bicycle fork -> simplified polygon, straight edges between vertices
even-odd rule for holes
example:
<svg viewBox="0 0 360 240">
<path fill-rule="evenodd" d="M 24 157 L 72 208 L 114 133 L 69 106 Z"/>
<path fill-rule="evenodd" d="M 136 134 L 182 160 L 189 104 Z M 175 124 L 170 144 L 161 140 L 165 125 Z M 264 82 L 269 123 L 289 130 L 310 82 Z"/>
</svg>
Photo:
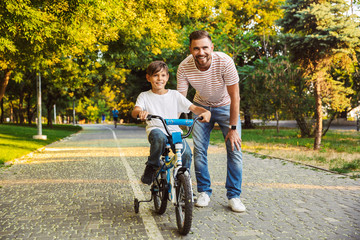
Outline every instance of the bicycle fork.
<svg viewBox="0 0 360 240">
<path fill-rule="evenodd" d="M 182 162 L 182 155 L 181 150 L 183 149 L 183 145 L 180 143 L 176 143 L 175 146 L 176 163 L 173 171 L 173 175 L 170 180 L 171 182 L 170 186 L 171 190 L 171 201 L 173 204 L 177 204 L 176 193 L 176 188 L 178 184 L 177 176 L 178 176 L 180 168 L 181 169 L 183 169 Z M 181 173 L 187 175 L 190 182 L 191 192 L 191 201 L 194 202 L 193 195 L 192 183 L 189 170 L 187 169 Z"/>
</svg>

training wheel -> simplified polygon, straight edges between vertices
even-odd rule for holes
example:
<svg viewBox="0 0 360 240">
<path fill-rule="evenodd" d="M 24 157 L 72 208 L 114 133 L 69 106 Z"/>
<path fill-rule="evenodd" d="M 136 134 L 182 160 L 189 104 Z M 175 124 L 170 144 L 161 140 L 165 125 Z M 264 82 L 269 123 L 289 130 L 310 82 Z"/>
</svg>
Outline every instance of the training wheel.
<svg viewBox="0 0 360 240">
<path fill-rule="evenodd" d="M 138 213 L 139 211 L 139 202 L 137 198 L 135 198 L 134 201 L 134 205 L 135 213 Z"/>
</svg>

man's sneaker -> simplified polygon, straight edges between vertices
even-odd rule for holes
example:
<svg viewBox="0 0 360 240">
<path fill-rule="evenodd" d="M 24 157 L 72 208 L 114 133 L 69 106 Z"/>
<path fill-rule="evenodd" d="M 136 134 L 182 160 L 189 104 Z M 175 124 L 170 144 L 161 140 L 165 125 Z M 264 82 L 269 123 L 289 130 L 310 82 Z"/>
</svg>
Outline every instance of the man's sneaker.
<svg viewBox="0 0 360 240">
<path fill-rule="evenodd" d="M 149 165 L 146 165 L 146 169 L 145 167 L 144 173 L 141 178 L 141 181 L 146 184 L 149 185 L 153 182 L 154 178 L 154 177 L 156 170 L 153 166 Z"/>
<path fill-rule="evenodd" d="M 241 201 L 240 198 L 233 198 L 229 200 L 229 207 L 233 210 L 231 211 L 238 212 L 244 212 L 246 211 L 246 207 L 244 205 Z"/>
<path fill-rule="evenodd" d="M 195 206 L 200 207 L 205 207 L 209 205 L 210 199 L 209 195 L 204 192 L 201 192 L 199 195 L 195 204 Z"/>
</svg>

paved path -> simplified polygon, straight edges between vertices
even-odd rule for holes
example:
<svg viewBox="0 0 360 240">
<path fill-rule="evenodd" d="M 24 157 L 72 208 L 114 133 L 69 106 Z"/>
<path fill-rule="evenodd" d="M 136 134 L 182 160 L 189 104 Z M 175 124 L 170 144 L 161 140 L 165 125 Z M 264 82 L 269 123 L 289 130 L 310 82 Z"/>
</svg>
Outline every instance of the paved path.
<svg viewBox="0 0 360 240">
<path fill-rule="evenodd" d="M 248 210 L 244 213 L 232 213 L 227 206 L 224 184 L 225 178 L 225 154 L 221 148 L 211 147 L 209 151 L 211 173 L 214 192 L 209 208 L 195 208 L 192 231 L 185 237 L 181 237 L 177 232 L 174 209 L 171 205 L 164 215 L 159 216 L 152 212 L 152 203 L 142 204 L 139 215 L 134 213 L 133 204 L 134 197 L 149 198 L 149 187 L 140 183 L 139 178 L 143 171 L 148 149 L 144 128 L 119 126 L 115 129 L 109 125 L 84 125 L 84 131 L 62 141 L 49 145 L 41 152 L 35 153 L 12 167 L 0 169 L 0 239 L 178 239 L 360 239 L 360 182 L 338 175 L 311 169 L 276 159 L 261 159 L 244 153 L 244 170 L 242 199 Z"/>
</svg>

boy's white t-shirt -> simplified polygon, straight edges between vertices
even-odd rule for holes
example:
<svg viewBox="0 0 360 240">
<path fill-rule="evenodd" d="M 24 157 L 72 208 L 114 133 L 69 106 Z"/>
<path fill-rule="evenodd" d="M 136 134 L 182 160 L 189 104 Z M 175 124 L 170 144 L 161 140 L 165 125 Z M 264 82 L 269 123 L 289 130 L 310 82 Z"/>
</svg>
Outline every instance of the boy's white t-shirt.
<svg viewBox="0 0 360 240">
<path fill-rule="evenodd" d="M 140 107 L 143 111 L 147 111 L 150 115 L 157 115 L 162 117 L 165 119 L 178 119 L 179 113 L 189 113 L 190 111 L 189 109 L 192 104 L 189 100 L 180 93 L 175 90 L 168 89 L 167 93 L 162 95 L 156 94 L 150 90 L 145 92 L 140 93 L 137 99 L 135 106 Z M 159 119 L 153 119 L 147 122 L 146 130 L 147 136 L 154 128 L 158 128 L 161 130 L 167 135 L 165 129 L 163 125 Z M 169 130 L 172 132 L 177 131 L 182 131 L 178 125 L 168 125 Z"/>
</svg>

